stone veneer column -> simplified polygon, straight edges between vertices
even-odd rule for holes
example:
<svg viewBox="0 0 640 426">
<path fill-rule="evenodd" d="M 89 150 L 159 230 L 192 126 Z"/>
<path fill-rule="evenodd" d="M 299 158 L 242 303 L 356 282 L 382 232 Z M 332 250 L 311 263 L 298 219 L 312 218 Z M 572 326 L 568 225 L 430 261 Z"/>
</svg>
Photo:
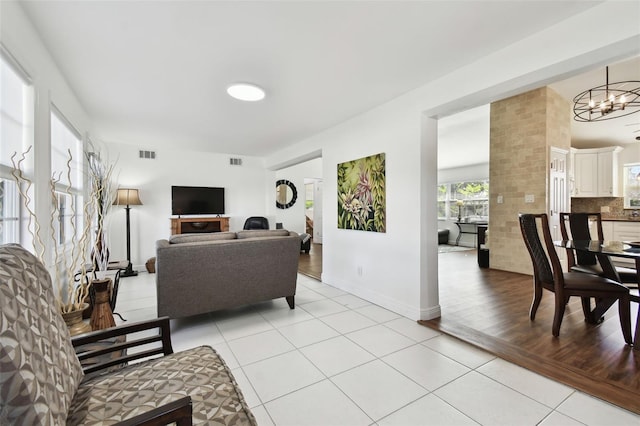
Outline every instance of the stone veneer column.
<svg viewBox="0 0 640 426">
<path fill-rule="evenodd" d="M 570 147 L 571 106 L 566 100 L 549 88 L 545 87 L 490 104 L 490 222 L 489 226 L 490 248 L 490 268 L 528 274 L 532 274 L 531 261 L 523 241 L 518 220 L 518 213 L 541 213 L 548 212 L 548 188 L 550 157 L 550 147 L 557 147 L 569 151 Z M 532 203 L 524 203 L 525 194 L 532 194 L 536 200 Z M 497 199 L 500 194 L 503 198 L 503 203 L 498 204 Z"/>
</svg>

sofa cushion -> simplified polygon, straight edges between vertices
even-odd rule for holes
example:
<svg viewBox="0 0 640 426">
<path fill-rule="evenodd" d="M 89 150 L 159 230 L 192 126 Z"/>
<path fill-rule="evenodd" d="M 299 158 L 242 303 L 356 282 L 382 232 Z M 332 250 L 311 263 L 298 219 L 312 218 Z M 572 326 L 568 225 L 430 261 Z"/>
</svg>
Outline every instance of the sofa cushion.
<svg viewBox="0 0 640 426">
<path fill-rule="evenodd" d="M 213 349 L 207 346 L 201 346 L 196 348 L 132 365 L 107 375 L 99 376 L 84 381 L 80 386 L 69 416 L 68 425 L 83 425 L 104 424 L 105 420 L 120 421 L 140 414 L 188 395 L 193 401 L 193 424 L 238 425 L 255 425 L 256 421 L 249 409 L 230 371 L 223 361 Z"/>
<path fill-rule="evenodd" d="M 229 240 L 236 239 L 236 232 L 214 232 L 212 233 L 181 234 L 176 235 L 172 235 L 168 241 L 172 244 L 212 241 Z"/>
<path fill-rule="evenodd" d="M 69 331 L 57 307 L 49 273 L 40 261 L 25 249 L 16 244 L 0 245 L 0 364 L 0 394 L 2 398 L 0 409 L 0 424 L 39 424 L 64 425 L 71 402 L 83 377 L 82 369 L 71 343 Z"/>
<path fill-rule="evenodd" d="M 274 230 L 244 230 L 237 232 L 237 238 L 240 239 L 256 238 L 267 237 L 272 237 L 289 236 L 290 234 L 289 230 L 279 229 Z"/>
</svg>

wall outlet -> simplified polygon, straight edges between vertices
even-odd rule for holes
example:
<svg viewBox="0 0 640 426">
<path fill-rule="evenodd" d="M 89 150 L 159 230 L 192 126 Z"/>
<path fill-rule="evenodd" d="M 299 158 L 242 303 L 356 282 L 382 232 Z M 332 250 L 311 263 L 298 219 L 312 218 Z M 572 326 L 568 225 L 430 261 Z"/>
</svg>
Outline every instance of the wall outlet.
<svg viewBox="0 0 640 426">
<path fill-rule="evenodd" d="M 362 276 L 363 274 L 363 270 L 362 266 L 358 266 L 357 269 L 357 274 L 358 276 Z"/>
<path fill-rule="evenodd" d="M 610 207 L 608 206 L 601 206 L 600 210 L 602 214 L 603 213 L 610 213 Z"/>
<path fill-rule="evenodd" d="M 502 204 L 504 203 L 504 199 L 502 195 L 498 195 L 497 198 L 497 202 L 498 204 Z"/>
<path fill-rule="evenodd" d="M 533 194 L 526 194 L 524 199 L 525 203 L 534 203 L 535 199 L 535 198 Z"/>
</svg>

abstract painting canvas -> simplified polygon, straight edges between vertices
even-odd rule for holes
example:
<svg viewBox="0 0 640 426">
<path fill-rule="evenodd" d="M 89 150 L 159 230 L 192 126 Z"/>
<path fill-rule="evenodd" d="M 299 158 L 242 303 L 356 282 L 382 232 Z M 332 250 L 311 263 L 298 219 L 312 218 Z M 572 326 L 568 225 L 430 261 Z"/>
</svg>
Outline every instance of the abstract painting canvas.
<svg viewBox="0 0 640 426">
<path fill-rule="evenodd" d="M 385 175 L 385 152 L 375 155 L 346 162 L 337 165 L 338 209 L 338 228 L 386 233 L 386 198 Z"/>
</svg>

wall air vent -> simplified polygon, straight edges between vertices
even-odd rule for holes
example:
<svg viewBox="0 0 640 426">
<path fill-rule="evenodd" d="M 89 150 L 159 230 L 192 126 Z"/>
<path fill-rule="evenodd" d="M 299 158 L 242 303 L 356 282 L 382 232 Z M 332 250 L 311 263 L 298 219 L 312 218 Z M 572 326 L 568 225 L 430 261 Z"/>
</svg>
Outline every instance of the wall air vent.
<svg viewBox="0 0 640 426">
<path fill-rule="evenodd" d="M 154 151 L 143 150 L 139 150 L 139 158 L 142 159 L 155 159 L 156 157 L 156 152 Z"/>
<path fill-rule="evenodd" d="M 242 159 L 240 158 L 230 158 L 229 160 L 229 164 L 233 166 L 241 166 L 242 164 Z"/>
</svg>

